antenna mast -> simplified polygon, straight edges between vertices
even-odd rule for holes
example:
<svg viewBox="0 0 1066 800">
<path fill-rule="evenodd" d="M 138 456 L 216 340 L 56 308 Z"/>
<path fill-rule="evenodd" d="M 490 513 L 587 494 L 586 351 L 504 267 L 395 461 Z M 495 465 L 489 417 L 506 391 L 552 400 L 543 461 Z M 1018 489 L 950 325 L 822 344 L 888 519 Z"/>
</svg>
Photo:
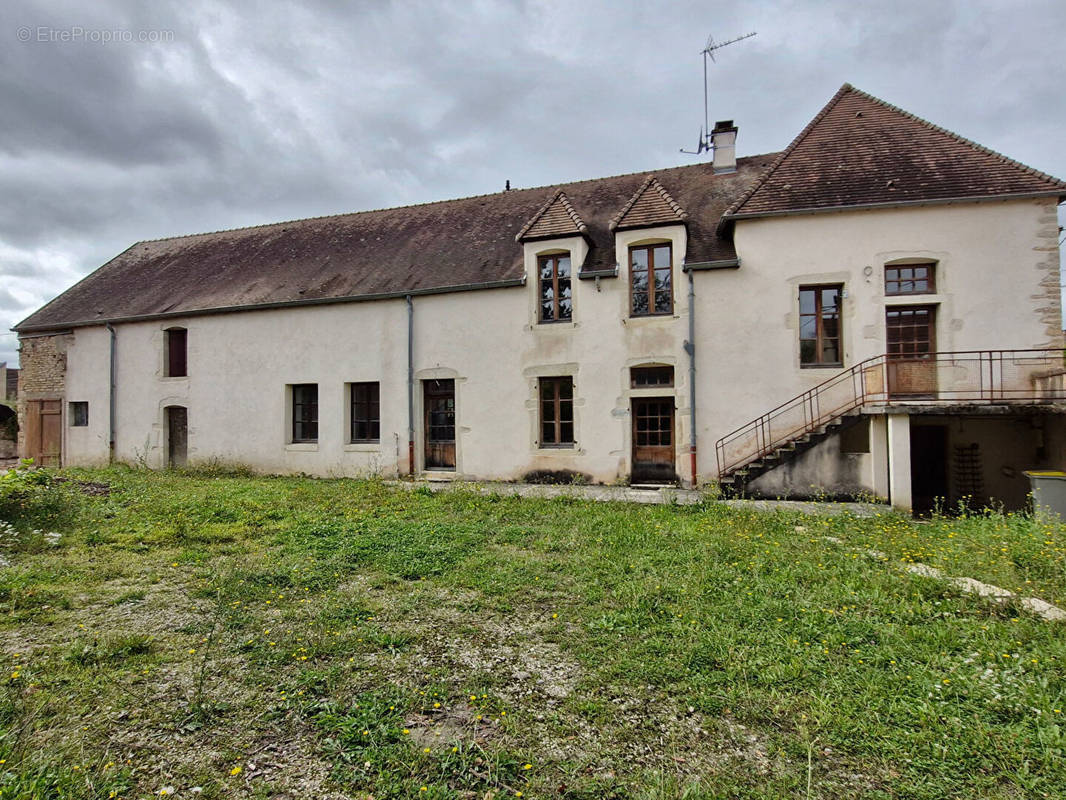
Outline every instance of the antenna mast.
<svg viewBox="0 0 1066 800">
<path fill-rule="evenodd" d="M 724 42 L 718 43 L 714 41 L 713 36 L 709 36 L 705 47 L 701 52 L 703 59 L 704 114 L 704 125 L 701 130 L 696 151 L 687 151 L 682 148 L 681 152 L 689 154 L 699 154 L 713 149 L 711 132 L 709 126 L 708 81 L 708 71 L 707 64 L 708 58 L 714 63 L 714 51 L 755 36 L 757 32 L 751 32 Z"/>
</svg>

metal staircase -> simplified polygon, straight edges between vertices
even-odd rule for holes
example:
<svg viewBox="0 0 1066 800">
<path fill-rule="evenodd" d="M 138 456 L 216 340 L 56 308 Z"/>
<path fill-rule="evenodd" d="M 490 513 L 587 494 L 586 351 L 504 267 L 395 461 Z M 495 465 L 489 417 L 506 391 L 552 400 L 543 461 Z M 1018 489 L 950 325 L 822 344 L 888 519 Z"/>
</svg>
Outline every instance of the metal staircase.
<svg viewBox="0 0 1066 800">
<path fill-rule="evenodd" d="M 1066 399 L 1066 371 L 1063 350 L 1057 349 L 938 352 L 906 357 L 884 354 L 862 361 L 769 411 L 718 440 L 716 450 L 720 486 L 729 494 L 743 493 L 751 481 L 860 421 L 865 413 L 874 407 L 895 406 L 961 406 L 965 405 L 1063 403 Z"/>
</svg>

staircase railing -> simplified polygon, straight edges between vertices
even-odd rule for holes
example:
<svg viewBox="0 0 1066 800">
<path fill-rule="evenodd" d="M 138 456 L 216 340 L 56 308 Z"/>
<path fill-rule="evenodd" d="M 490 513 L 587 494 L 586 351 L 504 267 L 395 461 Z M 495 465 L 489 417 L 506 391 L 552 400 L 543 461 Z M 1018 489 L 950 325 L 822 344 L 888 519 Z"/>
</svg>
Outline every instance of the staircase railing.
<svg viewBox="0 0 1066 800">
<path fill-rule="evenodd" d="M 780 405 L 723 437 L 716 444 L 718 471 L 721 478 L 778 450 L 782 447 L 866 405 L 881 404 L 933 405 L 950 404 L 1047 403 L 1066 400 L 1066 372 L 1063 349 L 1027 349 L 938 352 L 915 356 L 879 355 L 858 363 Z"/>
</svg>

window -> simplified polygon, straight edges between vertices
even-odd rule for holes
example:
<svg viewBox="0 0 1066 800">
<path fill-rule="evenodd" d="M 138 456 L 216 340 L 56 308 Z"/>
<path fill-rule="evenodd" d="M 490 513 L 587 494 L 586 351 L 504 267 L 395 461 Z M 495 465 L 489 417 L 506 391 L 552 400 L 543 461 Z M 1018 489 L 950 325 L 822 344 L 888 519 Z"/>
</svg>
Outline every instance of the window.
<svg viewBox="0 0 1066 800">
<path fill-rule="evenodd" d="M 670 243 L 630 247 L 631 303 L 631 316 L 641 316 L 659 314 L 673 314 L 672 291 L 672 252 Z"/>
<path fill-rule="evenodd" d="M 380 442 L 379 382 L 363 382 L 350 384 L 351 419 L 350 428 L 350 442 Z"/>
<path fill-rule="evenodd" d="M 674 371 L 672 366 L 645 366 L 643 367 L 631 367 L 631 388 L 657 387 L 662 386 L 669 387 L 674 385 Z"/>
<path fill-rule="evenodd" d="M 172 328 L 165 331 L 166 370 L 164 374 L 168 377 L 187 377 L 187 330 L 183 328 Z"/>
<path fill-rule="evenodd" d="M 539 385 L 540 407 L 541 447 L 572 447 L 574 443 L 573 390 L 573 381 L 571 377 L 540 378 Z"/>
<path fill-rule="evenodd" d="M 870 418 L 868 416 L 862 418 L 857 422 L 843 429 L 839 435 L 840 452 L 844 454 L 866 454 L 871 452 L 870 445 Z"/>
<path fill-rule="evenodd" d="M 297 443 L 318 442 L 318 384 L 294 384 L 292 388 L 292 442 Z"/>
<path fill-rule="evenodd" d="M 921 359 L 935 351 L 935 306 L 889 306 L 886 311 L 887 351 L 890 358 L 899 359 Z"/>
<path fill-rule="evenodd" d="M 898 295 L 936 293 L 935 280 L 935 263 L 926 263 L 924 264 L 892 265 L 885 267 L 885 295 Z"/>
<path fill-rule="evenodd" d="M 572 316 L 571 262 L 569 254 L 541 255 L 538 260 L 540 295 L 540 322 L 549 322 L 570 320 Z"/>
<path fill-rule="evenodd" d="M 69 415 L 70 425 L 74 427 L 88 426 L 88 402 L 82 401 L 74 401 L 69 403 Z"/>
<path fill-rule="evenodd" d="M 800 321 L 800 361 L 802 366 L 842 366 L 842 356 L 840 316 L 840 302 L 843 285 L 818 285 L 816 286 L 801 286 L 799 291 Z"/>
</svg>

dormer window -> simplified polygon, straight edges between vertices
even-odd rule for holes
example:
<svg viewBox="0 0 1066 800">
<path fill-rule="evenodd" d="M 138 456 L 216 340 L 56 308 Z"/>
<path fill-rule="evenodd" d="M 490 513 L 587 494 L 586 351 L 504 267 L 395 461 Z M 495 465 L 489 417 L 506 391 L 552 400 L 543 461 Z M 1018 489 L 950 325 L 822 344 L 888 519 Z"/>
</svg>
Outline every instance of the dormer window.
<svg viewBox="0 0 1066 800">
<path fill-rule="evenodd" d="M 631 312 L 631 316 L 667 315 L 673 313 L 672 281 L 672 246 L 668 243 L 636 246 L 630 248 Z"/>
<path fill-rule="evenodd" d="M 571 259 L 568 253 L 538 256 L 540 315 L 540 322 L 570 321 L 572 316 Z"/>
</svg>

